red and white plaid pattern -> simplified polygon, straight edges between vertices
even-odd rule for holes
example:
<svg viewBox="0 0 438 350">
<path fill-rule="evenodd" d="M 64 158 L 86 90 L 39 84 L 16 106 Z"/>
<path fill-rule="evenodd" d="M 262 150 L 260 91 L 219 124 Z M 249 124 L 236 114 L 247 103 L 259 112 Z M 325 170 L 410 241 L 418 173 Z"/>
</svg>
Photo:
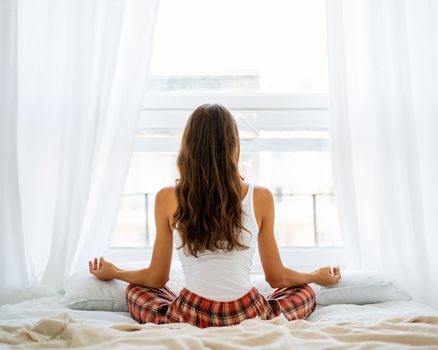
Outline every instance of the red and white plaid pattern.
<svg viewBox="0 0 438 350">
<path fill-rule="evenodd" d="M 228 326 L 238 324 L 244 320 L 259 317 L 265 320 L 271 319 L 283 313 L 288 320 L 305 319 L 314 311 L 316 302 L 314 290 L 309 286 L 276 289 L 271 295 L 266 298 L 261 295 L 255 287 L 242 297 L 233 301 L 224 302 L 208 300 L 183 287 L 178 297 L 167 287 L 158 289 L 129 284 L 126 290 L 126 296 L 130 313 L 135 320 L 140 323 L 151 323 L 160 324 L 185 322 L 201 328 L 216 326 Z"/>
</svg>

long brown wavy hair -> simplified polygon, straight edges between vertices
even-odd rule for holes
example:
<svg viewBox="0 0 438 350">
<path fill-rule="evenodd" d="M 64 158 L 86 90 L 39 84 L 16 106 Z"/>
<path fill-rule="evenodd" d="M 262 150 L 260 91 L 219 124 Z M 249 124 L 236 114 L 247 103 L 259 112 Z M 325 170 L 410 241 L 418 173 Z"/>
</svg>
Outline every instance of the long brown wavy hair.
<svg viewBox="0 0 438 350">
<path fill-rule="evenodd" d="M 179 232 L 182 242 L 180 248 L 184 248 L 186 252 L 196 257 L 199 252 L 208 251 L 243 249 L 248 248 L 239 242 L 239 236 L 244 228 L 242 222 L 242 212 L 241 197 L 242 189 L 241 182 L 242 178 L 239 173 L 238 164 L 240 153 L 240 145 L 238 129 L 235 121 L 228 109 L 221 105 L 215 104 L 204 104 L 194 110 L 190 116 L 184 130 L 177 162 L 180 177 L 176 182 L 177 209 L 174 215 L 174 226 Z"/>
</svg>

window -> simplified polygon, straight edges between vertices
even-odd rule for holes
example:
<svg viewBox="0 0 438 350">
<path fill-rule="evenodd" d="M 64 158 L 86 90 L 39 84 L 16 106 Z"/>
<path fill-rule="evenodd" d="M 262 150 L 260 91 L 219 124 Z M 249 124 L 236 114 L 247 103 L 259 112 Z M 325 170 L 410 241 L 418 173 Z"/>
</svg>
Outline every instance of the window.
<svg viewBox="0 0 438 350">
<path fill-rule="evenodd" d="M 154 41 L 149 90 L 164 91 L 215 91 L 285 92 L 302 93 L 327 93 L 328 86 L 327 69 L 325 8 L 323 0 L 189 0 L 162 0 L 160 5 Z"/>
<path fill-rule="evenodd" d="M 183 128 L 190 112 L 202 103 L 221 103 L 230 108 L 237 121 L 241 136 L 241 172 L 246 180 L 268 187 L 274 193 L 276 209 L 276 234 L 279 245 L 285 247 L 333 247 L 341 245 L 339 234 L 330 165 L 328 122 L 328 96 L 325 15 L 324 0 L 297 1 L 291 0 L 209 0 L 161 0 L 156 29 L 151 67 L 151 77 L 147 90 L 130 169 L 126 183 L 111 247 L 148 247 L 154 243 L 155 227 L 153 210 L 155 193 L 162 187 L 173 184 L 177 177 L 176 158 Z"/>
</svg>

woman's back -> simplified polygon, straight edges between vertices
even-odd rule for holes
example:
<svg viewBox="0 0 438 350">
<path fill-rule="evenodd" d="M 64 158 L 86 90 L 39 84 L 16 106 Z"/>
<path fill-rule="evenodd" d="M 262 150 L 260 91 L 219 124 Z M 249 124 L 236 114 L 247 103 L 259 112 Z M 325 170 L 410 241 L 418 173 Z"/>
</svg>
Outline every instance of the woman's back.
<svg viewBox="0 0 438 350">
<path fill-rule="evenodd" d="M 130 314 L 139 322 L 167 323 L 186 322 L 201 327 L 234 325 L 248 318 L 272 319 L 282 313 L 290 320 L 307 317 L 315 308 L 315 294 L 307 283 L 334 284 L 340 277 L 339 272 L 331 274 L 329 266 L 311 273 L 301 273 L 283 266 L 274 235 L 274 203 L 272 194 L 268 189 L 245 184 L 239 170 L 240 143 L 237 125 L 231 114 L 225 107 L 214 104 L 200 106 L 191 115 L 184 130 L 177 160 L 179 178 L 174 186 L 164 188 L 157 193 L 155 203 L 155 219 L 157 232 L 150 267 L 136 271 L 124 271 L 101 259 L 99 265 L 96 259 L 89 263 L 90 272 L 99 278 L 106 280 L 117 278 L 129 282 L 126 294 Z M 266 280 L 276 291 L 265 299 L 251 284 L 249 276 L 256 247 L 257 245 Z M 176 295 L 167 285 L 174 246 L 177 248 L 186 279 L 186 286 Z"/>
<path fill-rule="evenodd" d="M 246 194 L 242 201 L 242 223 L 245 229 L 241 231 L 240 242 L 249 248 L 248 249 L 227 251 L 227 250 L 208 251 L 200 252 L 196 257 L 185 252 L 184 249 L 179 249 L 178 253 L 184 273 L 186 282 L 186 288 L 193 292 L 207 299 L 221 301 L 228 301 L 237 299 L 247 293 L 252 287 L 249 275 L 255 251 L 258 233 L 258 226 L 254 210 L 254 186 L 249 184 Z M 176 248 L 181 246 L 181 238 L 176 228 L 173 233 Z"/>
</svg>

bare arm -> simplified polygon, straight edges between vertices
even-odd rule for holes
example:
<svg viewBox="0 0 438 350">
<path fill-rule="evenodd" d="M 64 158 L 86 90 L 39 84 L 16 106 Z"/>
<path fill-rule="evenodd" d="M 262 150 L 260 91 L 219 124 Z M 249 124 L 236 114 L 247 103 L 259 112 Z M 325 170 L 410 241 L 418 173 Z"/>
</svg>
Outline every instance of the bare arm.
<svg viewBox="0 0 438 350">
<path fill-rule="evenodd" d="M 309 283 L 316 283 L 322 285 L 329 285 L 334 284 L 340 279 L 340 272 L 339 268 L 330 269 L 330 267 L 321 268 L 314 272 L 308 273 L 299 272 L 286 267 L 282 263 L 278 248 L 274 234 L 274 222 L 275 214 L 273 197 L 270 191 L 264 188 L 257 188 L 254 195 L 254 201 L 256 216 L 259 226 L 258 244 L 259 252 L 266 280 L 273 288 L 281 288 L 299 286 Z"/>
<path fill-rule="evenodd" d="M 173 249 L 172 230 L 169 219 L 173 214 L 173 207 L 174 201 L 172 197 L 174 188 L 170 187 L 161 190 L 156 194 L 155 209 L 155 217 L 157 232 L 153 250 L 152 259 L 149 267 L 144 269 L 127 271 L 119 269 L 114 265 L 101 257 L 99 261 L 96 257 L 93 263 L 89 261 L 89 271 L 97 278 L 103 280 L 119 279 L 134 284 L 155 288 L 163 288 L 169 279 L 169 275 Z"/>
</svg>

